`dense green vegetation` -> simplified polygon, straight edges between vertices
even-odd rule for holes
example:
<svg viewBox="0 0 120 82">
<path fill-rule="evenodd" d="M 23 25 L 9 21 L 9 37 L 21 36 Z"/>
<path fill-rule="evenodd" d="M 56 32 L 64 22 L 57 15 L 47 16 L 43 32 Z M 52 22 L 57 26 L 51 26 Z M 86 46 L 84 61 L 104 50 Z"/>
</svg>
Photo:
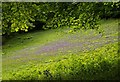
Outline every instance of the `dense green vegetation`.
<svg viewBox="0 0 120 82">
<path fill-rule="evenodd" d="M 120 59 L 118 55 L 119 51 L 118 34 L 118 26 L 120 14 L 120 2 L 105 2 L 101 3 L 97 2 L 77 2 L 73 3 L 71 2 L 61 3 L 57 2 L 53 3 L 45 2 L 8 2 L 3 2 L 2 7 L 2 46 L 3 51 L 2 54 L 2 79 L 5 80 L 65 80 L 75 79 L 84 80 L 117 80 L 120 78 L 119 73 L 119 67 L 118 63 Z"/>
<path fill-rule="evenodd" d="M 60 28 L 63 26 L 70 26 L 68 27 L 74 26 L 73 29 L 74 30 L 82 28 L 87 29 L 94 29 L 98 28 L 98 23 L 100 18 L 117 17 L 119 16 L 120 11 L 120 3 L 118 2 L 107 2 L 101 3 L 97 2 L 91 3 L 93 2 L 89 3 L 84 2 L 78 3 L 67 2 L 65 3 L 57 3 L 59 2 L 53 3 L 42 3 L 38 2 L 32 3 L 31 2 L 27 3 L 23 2 L 24 3 L 18 2 L 9 2 L 11 3 L 4 2 L 2 5 L 3 13 L 2 17 L 3 23 L 2 23 L 3 25 L 2 34 L 8 34 L 8 35 L 12 32 L 24 31 L 27 32 L 31 29 L 35 28 L 34 27 L 38 29 L 47 29 L 56 28 Z M 38 25 L 42 27 L 39 27 L 37 26 L 38 22 L 40 24 Z"/>
<path fill-rule="evenodd" d="M 104 35 L 100 38 L 93 40 L 90 38 L 95 37 L 100 34 L 94 30 L 86 30 L 88 31 L 81 30 L 73 34 L 66 32 L 69 31 L 66 27 L 61 29 L 55 29 L 51 30 L 34 32 L 23 34 L 18 34 L 12 38 L 8 38 L 10 39 L 3 45 L 3 77 L 2 75 L 3 80 L 12 80 L 17 79 L 15 80 L 26 79 L 52 79 L 90 79 L 88 80 L 95 79 L 119 79 L 119 76 L 117 75 L 118 71 L 118 63 L 119 59 L 118 54 L 118 42 L 112 43 L 105 45 L 101 48 L 102 47 L 95 48 L 94 52 L 94 47 L 100 45 L 88 45 L 82 47 L 91 46 L 89 50 L 85 49 L 81 51 L 80 50 L 82 49 L 78 48 L 79 49 L 66 50 L 66 52 L 62 52 L 61 49 L 59 53 L 58 51 L 56 56 L 54 52 L 50 56 L 49 52 L 43 53 L 37 53 L 40 55 L 36 55 L 34 52 L 41 46 L 49 45 L 49 43 L 54 45 L 50 47 L 54 47 L 56 45 L 53 42 L 66 39 L 70 36 L 70 37 L 75 36 L 79 36 L 79 38 L 67 40 L 66 41 L 74 43 L 78 43 L 79 41 L 83 43 L 88 41 L 86 40 L 90 40 L 89 44 L 97 42 L 102 43 L 108 41 L 108 42 L 117 41 L 118 31 L 117 32 L 118 26 L 118 19 L 115 20 L 111 19 L 113 20 L 108 19 L 110 20 L 102 20 L 101 22 L 100 29 L 101 27 L 104 31 Z M 25 53 L 24 49 L 28 49 L 27 52 L 32 54 L 28 55 L 30 59 L 30 62 L 28 58 L 24 53 Z M 46 78 L 47 75 L 43 72 L 45 71 L 46 73 L 46 69 L 48 72 L 48 77 Z M 110 40 L 106 38 L 106 37 L 110 37 L 111 39 Z M 36 50 L 31 50 L 31 48 L 35 49 Z M 73 51 L 77 50 L 77 52 L 76 53 Z M 17 56 L 18 56 L 18 58 L 13 58 Z M 36 58 L 33 61 L 32 58 Z M 41 74 L 38 74 L 40 70 Z M 112 38 L 112 37 L 116 37 L 117 38 Z M 89 74 L 90 75 L 92 76 L 90 78 Z M 87 76 L 84 75 L 88 74 L 87 75 Z M 94 58 L 95 60 L 92 59 Z M 22 62 L 25 61 L 24 63 Z M 84 71 L 82 72 L 79 71 Z M 50 71 L 50 76 L 49 74 Z M 52 78 L 51 77 L 52 74 Z"/>
<path fill-rule="evenodd" d="M 98 80 L 104 79 L 102 80 L 109 79 L 119 79 L 120 77 L 118 77 L 118 62 L 120 59 L 120 57 L 118 57 L 118 43 L 113 43 L 115 44 L 110 44 L 105 46 L 101 48 L 99 48 L 94 51 L 92 51 L 84 53 L 74 54 L 75 53 L 69 54 L 64 55 L 66 56 L 61 56 L 61 59 L 63 60 L 57 61 L 51 59 L 48 63 L 40 64 L 32 64 L 26 68 L 17 70 L 10 75 L 9 78 L 9 79 L 14 80 L 22 80 L 20 79 L 27 80 L 38 80 L 49 79 L 47 80 L 54 79 L 70 79 L 91 80 L 95 79 L 93 80 L 100 79 Z"/>
</svg>

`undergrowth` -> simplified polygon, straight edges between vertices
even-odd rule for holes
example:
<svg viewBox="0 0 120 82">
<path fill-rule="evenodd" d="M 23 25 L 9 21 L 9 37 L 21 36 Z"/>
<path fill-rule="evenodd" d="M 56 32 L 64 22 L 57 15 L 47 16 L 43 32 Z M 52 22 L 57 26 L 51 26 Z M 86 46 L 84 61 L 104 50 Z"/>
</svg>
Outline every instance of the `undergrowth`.
<svg viewBox="0 0 120 82">
<path fill-rule="evenodd" d="M 120 78 L 118 75 L 119 70 L 118 66 L 118 62 L 120 59 L 120 57 L 118 57 L 118 42 L 114 43 L 108 44 L 100 48 L 98 48 L 94 51 L 90 51 L 78 54 L 74 54 L 70 53 L 66 55 L 62 56 L 61 57 L 62 60 L 58 61 L 55 61 L 51 59 L 49 62 L 41 64 L 32 64 L 30 65 L 26 68 L 17 70 L 10 73 L 9 74 L 9 80 L 65 80 L 75 79 L 86 80 L 115 80 Z"/>
</svg>

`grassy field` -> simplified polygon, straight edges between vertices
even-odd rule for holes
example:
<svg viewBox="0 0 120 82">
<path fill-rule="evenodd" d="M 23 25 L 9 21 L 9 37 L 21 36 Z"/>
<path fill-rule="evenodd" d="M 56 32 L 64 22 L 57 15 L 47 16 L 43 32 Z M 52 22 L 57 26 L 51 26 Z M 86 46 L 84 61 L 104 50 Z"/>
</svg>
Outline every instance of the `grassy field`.
<svg viewBox="0 0 120 82">
<path fill-rule="evenodd" d="M 3 50 L 2 57 L 2 79 L 4 80 L 15 79 L 19 80 L 24 79 L 54 79 L 90 79 L 119 79 L 118 74 L 118 63 L 117 63 L 120 58 L 116 55 L 118 55 L 117 50 L 118 52 L 118 19 L 110 19 L 108 20 L 103 20 L 99 23 L 101 23 L 99 31 L 102 31 L 102 34 L 95 30 L 90 30 L 84 31 L 86 30 L 80 30 L 74 33 L 69 33 L 69 28 L 53 29 L 45 31 L 40 31 L 22 34 L 16 34 L 8 40 L 4 40 L 4 45 L 2 46 Z"/>
</svg>

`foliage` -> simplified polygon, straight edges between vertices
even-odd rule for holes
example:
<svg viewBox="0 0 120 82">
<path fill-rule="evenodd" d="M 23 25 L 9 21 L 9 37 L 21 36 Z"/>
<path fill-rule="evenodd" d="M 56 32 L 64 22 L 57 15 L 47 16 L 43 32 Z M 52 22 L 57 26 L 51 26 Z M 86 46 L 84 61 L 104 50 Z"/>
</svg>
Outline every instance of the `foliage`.
<svg viewBox="0 0 120 82">
<path fill-rule="evenodd" d="M 115 2 L 107 3 L 108 2 L 100 3 L 83 3 L 85 2 L 77 3 L 68 2 L 64 3 L 59 3 L 57 2 L 53 3 L 45 2 L 47 3 L 35 2 L 34 3 L 28 2 L 29 3 L 21 2 L 8 2 L 10 3 L 4 2 L 2 5 L 3 13 L 2 17 L 3 23 L 2 28 L 3 26 L 3 30 L 2 34 L 9 34 L 12 32 L 17 32 L 21 30 L 26 32 L 30 30 L 28 29 L 33 29 L 35 26 L 32 24 L 36 21 L 45 22 L 45 25 L 42 27 L 39 28 L 46 29 L 51 29 L 58 28 L 62 28 L 62 26 L 67 26 L 73 30 L 76 30 L 81 28 L 86 29 L 97 29 L 98 27 L 99 15 L 101 18 L 104 17 L 115 15 L 112 17 L 119 16 L 120 11 L 119 5 L 120 7 L 120 3 L 119 2 Z"/>
<path fill-rule="evenodd" d="M 103 3 L 97 3 L 96 7 L 97 9 L 96 10 L 96 14 L 97 12 L 99 14 L 101 18 L 108 18 L 106 19 L 111 18 L 113 18 L 111 17 L 116 18 L 120 17 L 119 14 L 120 16 L 120 2 L 105 2 Z M 98 12 L 98 11 L 99 11 L 100 12 Z"/>
<path fill-rule="evenodd" d="M 21 3 L 17 2 L 19 3 L 2 3 L 5 5 L 2 6 L 3 12 L 3 19 L 2 17 L 3 23 L 3 27 L 2 31 L 3 29 L 3 34 L 7 33 L 10 34 L 10 32 L 19 32 L 17 31 L 22 30 L 27 31 L 28 27 L 27 22 L 29 25 L 29 19 L 32 19 L 31 10 L 30 10 L 27 8 L 31 6 L 26 4 L 30 4 L 28 3 Z"/>
<path fill-rule="evenodd" d="M 56 80 L 65 79 L 72 79 L 89 80 L 99 80 L 97 79 L 101 80 L 119 79 L 118 72 L 118 62 L 120 59 L 120 57 L 116 56 L 118 55 L 118 44 L 117 42 L 113 44 L 109 44 L 105 46 L 104 46 L 101 48 L 99 48 L 94 51 L 86 52 L 87 53 L 82 53 L 79 55 L 74 54 L 70 53 L 69 55 L 65 56 L 62 57 L 65 58 L 60 61 L 57 61 L 51 60 L 47 63 L 41 64 L 36 65 L 32 64 L 26 68 L 25 69 L 21 69 L 14 71 L 10 74 L 10 76 L 9 80 L 41 80 L 45 79 L 48 80 L 58 79 Z"/>
<path fill-rule="evenodd" d="M 60 28 L 62 26 L 68 26 L 73 28 L 73 30 L 75 30 L 81 28 L 87 29 L 88 28 L 95 28 L 97 27 L 97 23 L 98 17 L 94 12 L 93 8 L 91 7 L 94 7 L 94 3 L 58 3 L 59 7 L 56 9 L 58 9 L 54 16 L 55 16 L 52 20 L 47 26 L 49 27 L 48 25 L 50 24 L 50 27 L 54 28 Z"/>
</svg>

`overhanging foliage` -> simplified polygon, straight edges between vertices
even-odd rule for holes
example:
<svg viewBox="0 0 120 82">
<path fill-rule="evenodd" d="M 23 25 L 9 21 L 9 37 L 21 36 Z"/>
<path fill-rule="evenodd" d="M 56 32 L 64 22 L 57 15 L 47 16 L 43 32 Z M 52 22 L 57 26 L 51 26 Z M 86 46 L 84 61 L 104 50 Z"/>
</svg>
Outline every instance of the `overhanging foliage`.
<svg viewBox="0 0 120 82">
<path fill-rule="evenodd" d="M 3 12 L 2 17 L 2 22 L 3 20 L 2 27 L 2 34 L 8 34 L 8 35 L 12 32 L 17 32 L 21 30 L 27 32 L 30 30 L 28 29 L 33 29 L 35 26 L 32 24 L 35 20 L 42 21 L 46 23 L 42 28 L 42 29 L 61 28 L 62 26 L 66 26 L 72 28 L 74 30 L 82 28 L 87 29 L 97 29 L 98 27 L 98 21 L 101 16 L 101 18 L 108 17 L 114 17 L 119 16 L 120 11 L 120 3 L 118 2 L 106 2 L 102 3 L 94 2 L 95 3 L 91 2 L 87 3 L 83 2 L 76 3 L 68 2 L 60 3 L 56 2 L 52 3 L 46 2 L 45 3 L 41 2 L 20 2 L 8 2 L 10 3 L 4 2 L 2 5 Z"/>
</svg>

